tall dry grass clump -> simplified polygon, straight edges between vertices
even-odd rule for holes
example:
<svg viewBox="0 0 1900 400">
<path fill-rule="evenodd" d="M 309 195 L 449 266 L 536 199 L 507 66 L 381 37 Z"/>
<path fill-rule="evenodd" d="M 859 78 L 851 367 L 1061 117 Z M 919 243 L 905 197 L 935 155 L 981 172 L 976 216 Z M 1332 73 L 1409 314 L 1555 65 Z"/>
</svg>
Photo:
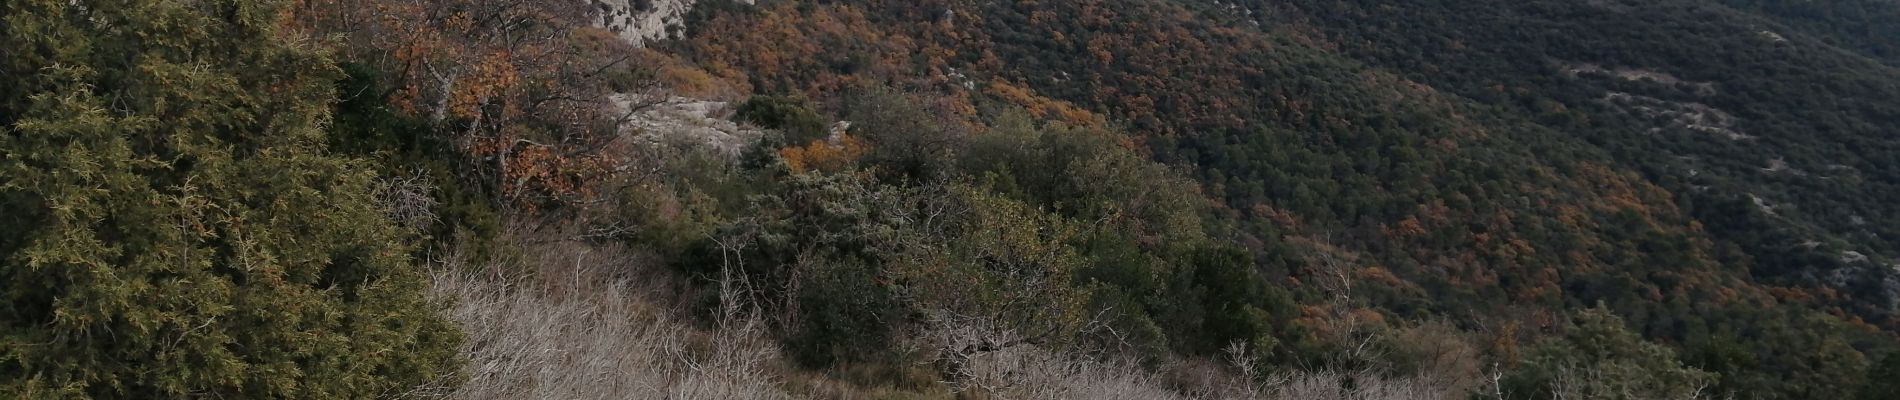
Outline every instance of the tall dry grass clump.
<svg viewBox="0 0 1900 400">
<path fill-rule="evenodd" d="M 1021 399 L 1156 399 L 1339 400 L 1426 400 L 1467 398 L 1467 388 L 1445 386 L 1440 378 L 1430 375 L 1393 377 L 1371 371 L 1342 372 L 1324 371 L 1298 371 L 1259 376 L 1252 370 L 1253 361 L 1243 351 L 1230 354 L 1227 366 L 1213 365 L 1205 360 L 1177 362 L 1170 370 L 1175 374 L 1158 374 L 1131 363 L 1115 362 L 1046 350 L 1033 346 L 1021 346 L 971 357 L 965 364 L 964 381 L 955 383 L 970 398 Z"/>
<path fill-rule="evenodd" d="M 1147 400 L 1188 399 L 1192 398 L 1171 390 L 1155 375 L 1134 365 L 1052 352 L 1033 346 L 1021 346 L 972 357 L 966 365 L 968 370 L 964 387 L 995 398 L 1012 399 L 1060 399 Z"/>
<path fill-rule="evenodd" d="M 447 314 L 462 325 L 468 337 L 460 350 L 467 360 L 468 381 L 448 397 L 462 399 L 622 399 L 645 398 L 705 399 L 788 399 L 767 367 L 777 362 L 778 352 L 756 317 L 742 308 L 728 308 L 712 326 L 698 326 L 676 315 L 671 299 L 682 297 L 680 280 L 623 248 L 564 241 L 539 243 L 516 236 L 502 238 L 490 261 L 471 263 L 463 252 L 453 251 L 433 272 L 433 293 L 454 303 Z"/>
</svg>

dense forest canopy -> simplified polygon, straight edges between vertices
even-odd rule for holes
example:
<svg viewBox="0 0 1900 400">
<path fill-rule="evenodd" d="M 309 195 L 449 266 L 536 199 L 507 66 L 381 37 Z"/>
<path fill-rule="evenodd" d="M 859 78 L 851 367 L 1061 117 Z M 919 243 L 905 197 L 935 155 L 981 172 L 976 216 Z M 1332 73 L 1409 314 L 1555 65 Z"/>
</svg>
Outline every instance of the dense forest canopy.
<svg viewBox="0 0 1900 400">
<path fill-rule="evenodd" d="M 1885 0 L 1051 1 L 895 0 L 522 0 L 24 1 L 0 4 L 0 308 L 0 395 L 33 398 L 211 397 L 1128 398 L 1891 398 L 1900 387 L 1900 144 L 1900 4 Z"/>
</svg>

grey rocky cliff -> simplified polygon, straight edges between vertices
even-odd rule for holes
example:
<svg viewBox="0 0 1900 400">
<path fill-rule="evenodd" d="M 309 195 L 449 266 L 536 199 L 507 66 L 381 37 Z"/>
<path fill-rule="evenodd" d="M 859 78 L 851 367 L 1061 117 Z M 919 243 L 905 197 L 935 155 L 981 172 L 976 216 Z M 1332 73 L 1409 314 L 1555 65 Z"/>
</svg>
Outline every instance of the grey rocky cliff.
<svg viewBox="0 0 1900 400">
<path fill-rule="evenodd" d="M 617 33 L 624 39 L 636 45 L 643 45 L 650 41 L 672 38 L 675 28 L 681 26 L 687 13 L 696 5 L 707 0 L 589 0 L 604 10 L 601 26 Z M 728 0 L 746 4 L 754 4 L 754 0 Z"/>
</svg>

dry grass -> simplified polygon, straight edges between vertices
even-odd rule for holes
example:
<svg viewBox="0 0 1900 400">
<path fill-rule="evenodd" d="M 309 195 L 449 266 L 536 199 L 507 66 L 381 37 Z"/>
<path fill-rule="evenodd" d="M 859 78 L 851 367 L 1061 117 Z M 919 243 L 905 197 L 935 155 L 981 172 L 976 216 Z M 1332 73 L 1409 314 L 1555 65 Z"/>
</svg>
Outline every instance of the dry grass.
<svg viewBox="0 0 1900 400">
<path fill-rule="evenodd" d="M 710 327 L 681 318 L 676 300 L 691 296 L 680 278 L 626 248 L 557 241 L 540 243 L 513 236 L 499 241 L 496 260 L 473 265 L 458 254 L 435 264 L 433 294 L 454 303 L 446 314 L 462 325 L 468 337 L 462 347 L 468 381 L 444 396 L 459 399 L 787 399 L 791 398 L 1134 399 L 1410 400 L 1462 397 L 1465 392 L 1428 377 L 1393 379 L 1374 374 L 1317 372 L 1261 377 L 1242 367 L 1250 360 L 1187 360 L 1157 372 L 1127 363 L 1111 362 L 1025 345 L 969 357 L 959 381 L 932 388 L 869 387 L 840 380 L 820 371 L 798 371 L 779 358 L 777 347 L 756 315 L 743 308 L 727 308 Z M 948 386 L 962 389 L 958 394 L 943 392 Z M 728 297 L 723 304 L 744 303 Z"/>
<path fill-rule="evenodd" d="M 1196 368 L 1190 385 L 1170 384 L 1168 380 L 1137 366 L 1124 363 L 1105 362 L 1047 352 L 1027 345 L 971 358 L 969 365 L 973 382 L 964 383 L 973 390 L 969 397 L 1007 399 L 1248 399 L 1271 400 L 1406 400 L 1463 398 L 1466 393 L 1460 390 L 1451 390 L 1422 378 L 1390 378 L 1368 373 L 1305 372 L 1277 375 L 1263 379 L 1248 379 L 1237 375 L 1230 369 Z"/>
<path fill-rule="evenodd" d="M 970 379 L 965 385 L 991 397 L 1006 399 L 1102 399 L 1107 400 L 1126 399 L 1130 400 L 1153 399 L 1157 400 L 1189 398 L 1167 388 L 1157 376 L 1135 366 L 1122 363 L 1100 361 L 1050 352 L 1031 346 L 1019 346 L 1008 349 L 972 357 L 967 364 Z"/>
<path fill-rule="evenodd" d="M 619 399 L 642 398 L 706 399 L 788 399 L 766 367 L 776 363 L 777 351 L 755 318 L 733 309 L 715 326 L 705 329 L 677 318 L 663 299 L 677 285 L 660 271 L 640 268 L 643 263 L 623 249 L 569 243 L 531 244 L 523 240 L 501 240 L 519 246 L 519 256 L 482 265 L 467 265 L 457 256 L 442 264 L 434 274 L 434 294 L 455 302 L 447 314 L 462 325 L 468 337 L 461 350 L 467 360 L 468 381 L 448 397 L 463 399 Z"/>
<path fill-rule="evenodd" d="M 1464 398 L 1464 393 L 1449 391 L 1442 387 L 1430 384 L 1423 380 L 1411 378 L 1385 378 L 1372 373 L 1346 374 L 1321 371 L 1276 377 L 1270 380 L 1271 384 L 1261 391 L 1266 399 L 1294 400 L 1400 400 Z"/>
</svg>

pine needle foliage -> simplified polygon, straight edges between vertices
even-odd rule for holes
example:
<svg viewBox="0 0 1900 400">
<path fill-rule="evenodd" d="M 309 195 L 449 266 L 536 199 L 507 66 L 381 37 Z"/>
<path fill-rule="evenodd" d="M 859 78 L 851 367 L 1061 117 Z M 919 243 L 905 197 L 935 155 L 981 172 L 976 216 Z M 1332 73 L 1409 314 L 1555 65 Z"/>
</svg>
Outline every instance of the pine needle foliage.
<svg viewBox="0 0 1900 400">
<path fill-rule="evenodd" d="M 381 217 L 374 204 L 371 174 L 357 161 L 326 155 L 324 133 L 338 73 L 326 56 L 279 31 L 282 5 L 269 1 L 229 0 L 182 1 L 168 0 L 104 1 L 18 0 L 0 4 L 0 144 L 0 398 L 375 398 L 410 394 L 454 376 L 454 346 L 460 338 L 421 291 L 425 281 L 412 263 L 403 233 Z"/>
</svg>

